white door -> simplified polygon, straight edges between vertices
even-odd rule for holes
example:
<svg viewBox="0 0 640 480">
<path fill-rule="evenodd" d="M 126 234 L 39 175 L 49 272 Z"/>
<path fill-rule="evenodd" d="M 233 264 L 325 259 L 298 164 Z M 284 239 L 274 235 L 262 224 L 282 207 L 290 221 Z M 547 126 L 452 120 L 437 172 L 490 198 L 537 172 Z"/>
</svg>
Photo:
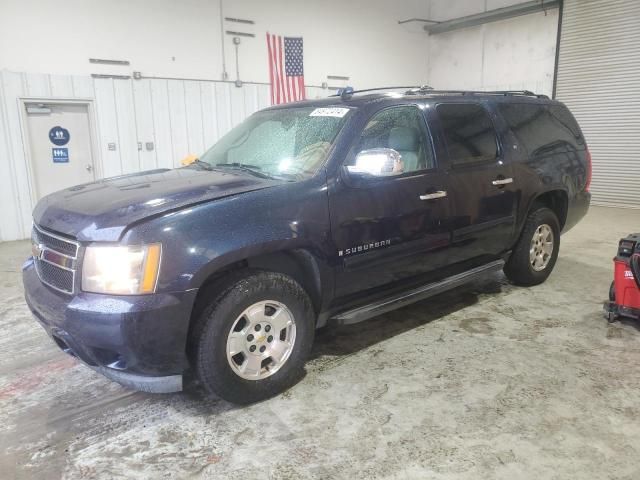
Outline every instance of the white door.
<svg viewBox="0 0 640 480">
<path fill-rule="evenodd" d="M 27 126 L 34 183 L 38 200 L 50 193 L 94 180 L 94 166 L 92 154 L 88 104 L 62 104 L 26 103 Z"/>
</svg>

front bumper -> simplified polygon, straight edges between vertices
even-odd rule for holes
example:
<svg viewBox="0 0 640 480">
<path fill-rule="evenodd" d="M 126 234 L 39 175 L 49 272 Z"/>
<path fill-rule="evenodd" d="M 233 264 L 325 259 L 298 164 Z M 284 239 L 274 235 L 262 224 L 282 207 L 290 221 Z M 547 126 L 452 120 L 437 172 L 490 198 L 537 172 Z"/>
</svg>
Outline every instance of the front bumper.
<svg viewBox="0 0 640 480">
<path fill-rule="evenodd" d="M 38 277 L 32 260 L 28 260 L 23 266 L 23 279 L 26 301 L 32 313 L 59 347 L 109 378 L 129 388 L 151 392 L 164 393 L 182 390 L 182 376 L 187 367 L 186 346 L 190 317 L 197 290 L 134 296 L 115 296 L 80 292 L 72 296 L 57 292 L 43 284 Z"/>
</svg>

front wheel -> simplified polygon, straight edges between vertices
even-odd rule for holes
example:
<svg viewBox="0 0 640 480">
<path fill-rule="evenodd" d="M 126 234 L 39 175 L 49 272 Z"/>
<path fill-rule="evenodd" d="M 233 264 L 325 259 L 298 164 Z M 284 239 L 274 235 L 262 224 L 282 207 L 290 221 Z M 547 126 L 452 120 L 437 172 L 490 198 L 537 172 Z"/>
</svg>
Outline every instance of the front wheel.
<svg viewBox="0 0 640 480">
<path fill-rule="evenodd" d="M 544 207 L 535 210 L 529 214 L 520 238 L 504 268 L 504 272 L 508 279 L 515 284 L 525 286 L 533 286 L 544 282 L 553 270 L 557 259 L 560 243 L 560 228 L 558 219 L 553 211 Z"/>
<path fill-rule="evenodd" d="M 193 340 L 192 362 L 199 378 L 207 390 L 233 403 L 248 404 L 268 398 L 281 392 L 293 384 L 299 378 L 313 342 L 315 321 L 310 299 L 299 284 L 286 275 L 270 272 L 254 272 L 234 282 L 220 293 L 203 312 L 194 331 L 196 336 Z"/>
</svg>

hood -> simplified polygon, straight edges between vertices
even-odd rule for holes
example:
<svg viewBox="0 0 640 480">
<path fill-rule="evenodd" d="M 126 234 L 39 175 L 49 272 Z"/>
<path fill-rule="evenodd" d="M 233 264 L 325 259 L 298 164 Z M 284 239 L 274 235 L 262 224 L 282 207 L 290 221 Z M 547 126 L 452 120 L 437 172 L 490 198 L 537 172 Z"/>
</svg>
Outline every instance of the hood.
<svg viewBox="0 0 640 480">
<path fill-rule="evenodd" d="M 111 178 L 62 190 L 45 197 L 37 204 L 34 213 L 34 222 L 41 227 L 74 237 L 81 241 L 117 241 L 127 226 L 149 217 L 195 204 L 228 196 L 281 184 L 280 181 L 259 178 L 243 172 L 180 168 L 148 171 L 135 174 Z"/>
</svg>

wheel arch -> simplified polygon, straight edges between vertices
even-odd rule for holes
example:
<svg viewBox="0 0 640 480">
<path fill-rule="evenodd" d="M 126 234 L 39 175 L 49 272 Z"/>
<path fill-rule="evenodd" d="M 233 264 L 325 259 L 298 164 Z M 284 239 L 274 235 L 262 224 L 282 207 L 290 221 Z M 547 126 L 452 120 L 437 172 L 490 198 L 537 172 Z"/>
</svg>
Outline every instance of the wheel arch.
<svg viewBox="0 0 640 480">
<path fill-rule="evenodd" d="M 215 265 L 211 265 L 199 275 L 199 285 L 190 320 L 190 332 L 195 320 L 206 307 L 219 293 L 246 273 L 253 271 L 269 271 L 284 274 L 297 281 L 309 296 L 316 315 L 322 310 L 324 301 L 332 287 L 331 276 L 327 269 L 308 248 L 295 248 L 288 250 L 281 250 L 240 258 L 232 258 L 225 262 L 218 261 Z"/>
<path fill-rule="evenodd" d="M 526 213 L 527 216 L 537 208 L 542 207 L 548 208 L 554 212 L 560 225 L 560 230 L 562 231 L 566 223 L 569 203 L 569 199 L 567 191 L 563 189 L 554 189 L 540 193 L 532 199 Z"/>
</svg>

